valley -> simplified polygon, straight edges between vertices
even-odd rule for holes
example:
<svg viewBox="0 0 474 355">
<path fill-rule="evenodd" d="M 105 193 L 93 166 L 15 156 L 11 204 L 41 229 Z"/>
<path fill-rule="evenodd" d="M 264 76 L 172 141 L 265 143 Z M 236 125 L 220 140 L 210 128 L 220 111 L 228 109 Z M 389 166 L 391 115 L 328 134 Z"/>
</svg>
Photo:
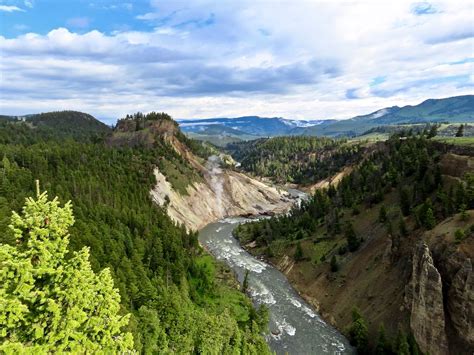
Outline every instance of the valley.
<svg viewBox="0 0 474 355">
<path fill-rule="evenodd" d="M 232 143 L 224 149 L 186 137 L 169 114 L 157 113 L 127 115 L 112 129 L 84 114 L 67 112 L 0 121 L 0 144 L 4 155 L 1 163 L 0 228 L 3 244 L 15 243 L 8 229 L 10 211 L 21 208 L 24 198 L 32 195 L 35 178 L 53 195 L 72 200 L 77 221 L 71 228 L 71 250 L 89 245 L 93 270 L 109 267 L 121 297 L 122 313 L 131 315 L 125 330 L 133 336 L 135 349 L 143 353 L 212 352 L 266 353 L 270 351 L 299 353 L 324 352 L 398 354 L 423 354 L 468 354 L 472 346 L 472 260 L 474 253 L 472 222 L 474 153 L 468 143 L 451 144 L 428 130 L 396 130 L 384 141 L 285 136 Z M 309 194 L 304 199 L 291 188 L 302 189 Z M 210 331 L 218 334 L 218 342 L 205 335 Z"/>
</svg>

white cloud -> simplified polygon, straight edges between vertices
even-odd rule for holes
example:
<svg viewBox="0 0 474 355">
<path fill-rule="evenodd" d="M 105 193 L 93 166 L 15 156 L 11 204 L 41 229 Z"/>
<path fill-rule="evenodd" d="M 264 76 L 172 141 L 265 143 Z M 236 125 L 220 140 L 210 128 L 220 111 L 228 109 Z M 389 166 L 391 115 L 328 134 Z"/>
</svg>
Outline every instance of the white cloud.
<svg viewBox="0 0 474 355">
<path fill-rule="evenodd" d="M 0 11 L 7 12 L 13 12 L 17 11 L 24 12 L 24 10 L 16 6 L 10 5 L 0 5 Z"/>
<path fill-rule="evenodd" d="M 154 1 L 152 10 L 142 14 L 138 18 L 156 27 L 151 31 L 117 31 L 109 35 L 95 30 L 81 34 L 62 28 L 54 29 L 44 36 L 32 33 L 9 39 L 0 37 L 2 85 L 0 111 L 7 113 L 23 113 L 40 110 L 70 108 L 87 111 L 102 117 L 117 117 L 132 111 L 165 110 L 177 117 L 233 116 L 251 114 L 297 118 L 345 118 L 394 105 L 415 104 L 429 97 L 437 98 L 472 93 L 474 65 L 472 61 L 474 43 L 471 31 L 472 4 L 461 1 L 442 1 L 419 4 L 415 12 L 413 2 L 403 1 L 390 2 L 374 1 L 345 2 L 313 1 L 275 2 L 243 0 L 239 2 L 198 0 L 192 2 Z M 76 27 L 90 27 L 89 20 L 75 23 Z M 353 92 L 356 99 L 345 99 L 348 92 Z M 375 83 L 374 78 L 384 78 Z"/>
</svg>

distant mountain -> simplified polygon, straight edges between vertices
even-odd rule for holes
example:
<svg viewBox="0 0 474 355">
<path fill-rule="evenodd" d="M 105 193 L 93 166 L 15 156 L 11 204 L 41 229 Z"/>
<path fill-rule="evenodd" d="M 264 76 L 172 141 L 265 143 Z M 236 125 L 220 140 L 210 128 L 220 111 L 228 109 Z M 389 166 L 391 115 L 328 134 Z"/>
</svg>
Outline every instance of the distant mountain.
<svg viewBox="0 0 474 355">
<path fill-rule="evenodd" d="M 381 109 L 366 115 L 362 115 L 344 120 L 292 120 L 279 117 L 268 118 L 256 116 L 249 116 L 234 118 L 186 119 L 178 120 L 182 131 L 192 135 L 197 138 L 201 136 L 206 141 L 208 137 L 217 136 L 228 138 L 249 139 L 263 137 L 294 135 L 325 136 L 356 136 L 374 127 L 390 125 L 424 123 L 433 122 L 446 122 L 453 123 L 464 122 L 469 123 L 474 121 L 474 95 L 466 95 L 441 99 L 429 99 L 417 105 L 400 107 L 396 106 Z"/>
<path fill-rule="evenodd" d="M 351 136 L 357 135 L 377 126 L 428 123 L 432 122 L 465 123 L 470 123 L 474 122 L 474 95 L 459 96 L 441 99 L 429 99 L 415 106 L 410 105 L 402 107 L 394 106 L 375 111 L 367 115 L 357 116 L 347 120 L 333 121 L 326 125 L 308 127 L 298 130 L 297 133 L 304 135 Z"/>
<path fill-rule="evenodd" d="M 229 118 L 191 119 L 182 119 L 178 121 L 183 132 L 189 132 L 207 135 L 211 134 L 237 137 L 242 136 L 266 137 L 288 135 L 292 135 L 292 131 L 297 128 L 302 128 L 317 125 L 327 121 L 318 121 L 290 120 L 278 117 L 269 118 L 256 116 L 243 116 L 245 117 Z"/>
<path fill-rule="evenodd" d="M 111 132 L 111 128 L 91 115 L 86 113 L 75 111 L 58 111 L 54 112 L 50 112 L 37 114 L 32 114 L 21 116 L 12 116 L 0 115 L 0 121 L 19 122 L 24 122 L 36 127 L 48 130 L 63 136 L 72 135 L 72 136 L 107 133 Z"/>
</svg>

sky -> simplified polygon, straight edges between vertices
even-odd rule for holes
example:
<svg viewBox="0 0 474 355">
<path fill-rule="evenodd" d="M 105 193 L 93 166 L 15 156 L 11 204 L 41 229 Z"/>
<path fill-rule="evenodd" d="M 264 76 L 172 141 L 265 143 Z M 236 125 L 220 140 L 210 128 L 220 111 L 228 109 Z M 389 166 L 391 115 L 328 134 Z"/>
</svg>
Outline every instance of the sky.
<svg viewBox="0 0 474 355">
<path fill-rule="evenodd" d="M 0 0 L 0 113 L 18 115 L 67 109 L 87 112 L 106 122 L 112 122 L 128 113 L 156 111 L 164 111 L 176 118 L 234 117 L 250 115 L 296 119 L 343 119 L 395 105 L 417 104 L 428 98 L 439 98 L 474 93 L 474 0 L 456 0 L 421 2 L 399 0 L 395 1 L 225 0 L 162 0 L 140 1 L 81 0 Z"/>
</svg>

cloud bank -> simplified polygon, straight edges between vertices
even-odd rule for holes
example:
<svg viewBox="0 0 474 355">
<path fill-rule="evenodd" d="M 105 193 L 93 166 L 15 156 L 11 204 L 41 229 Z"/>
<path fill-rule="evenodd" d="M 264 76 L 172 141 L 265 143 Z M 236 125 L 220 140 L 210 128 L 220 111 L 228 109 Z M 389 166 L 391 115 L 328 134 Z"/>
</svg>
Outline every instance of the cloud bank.
<svg viewBox="0 0 474 355">
<path fill-rule="evenodd" d="M 472 20 L 473 6 L 469 1 L 421 2 L 331 1 L 216 1 L 196 0 L 192 1 L 151 1 L 146 10 L 141 12 L 129 3 L 113 6 L 122 8 L 132 20 L 142 22 L 149 30 L 135 29 L 129 23 L 124 29 L 110 32 L 94 29 L 94 25 L 106 20 L 93 12 L 64 19 L 65 27 L 53 28 L 42 34 L 35 32 L 33 23 L 20 24 L 32 32 L 9 37 L 0 35 L 1 112 L 15 114 L 64 109 L 82 110 L 111 121 L 129 112 L 154 110 L 167 111 L 175 117 L 235 116 L 253 114 L 294 118 L 345 118 L 387 106 L 417 103 L 425 99 L 473 93 L 474 47 Z M 0 5 L 0 10 L 8 16 L 16 10 L 11 5 Z M 28 11 L 36 11 L 28 1 Z"/>
</svg>

